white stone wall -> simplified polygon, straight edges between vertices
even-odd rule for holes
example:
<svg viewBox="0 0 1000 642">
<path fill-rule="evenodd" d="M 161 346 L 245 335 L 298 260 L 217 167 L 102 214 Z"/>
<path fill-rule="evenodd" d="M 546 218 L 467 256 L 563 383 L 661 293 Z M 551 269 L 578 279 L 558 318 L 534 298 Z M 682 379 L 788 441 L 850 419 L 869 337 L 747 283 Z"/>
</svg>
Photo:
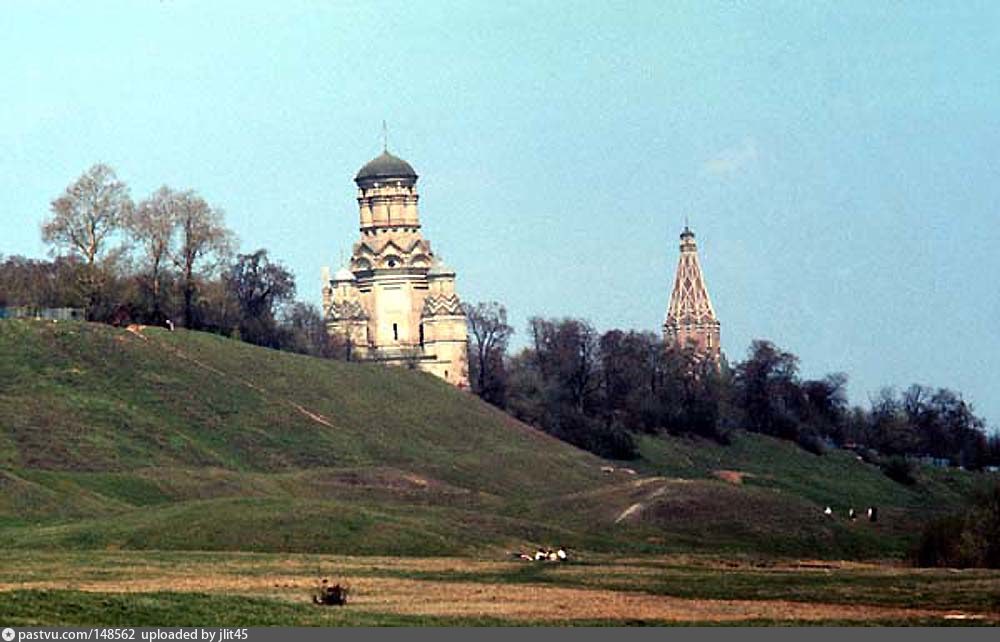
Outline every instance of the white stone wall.
<svg viewBox="0 0 1000 642">
<path fill-rule="evenodd" d="M 429 244 L 421 235 L 415 178 L 376 182 L 369 180 L 359 181 L 358 203 L 361 239 L 354 245 L 350 263 L 354 281 L 332 281 L 324 284 L 324 311 L 346 310 L 345 304 L 354 301 L 363 308 L 365 319 L 351 320 L 329 317 L 328 327 L 331 333 L 351 338 L 355 346 L 354 355 L 362 359 L 375 359 L 391 364 L 410 364 L 416 356 L 419 367 L 455 385 L 468 386 L 467 335 L 466 319 L 459 309 L 454 286 L 454 273 L 434 273 L 435 259 Z M 434 299 L 434 305 L 425 306 L 428 296 Z"/>
</svg>

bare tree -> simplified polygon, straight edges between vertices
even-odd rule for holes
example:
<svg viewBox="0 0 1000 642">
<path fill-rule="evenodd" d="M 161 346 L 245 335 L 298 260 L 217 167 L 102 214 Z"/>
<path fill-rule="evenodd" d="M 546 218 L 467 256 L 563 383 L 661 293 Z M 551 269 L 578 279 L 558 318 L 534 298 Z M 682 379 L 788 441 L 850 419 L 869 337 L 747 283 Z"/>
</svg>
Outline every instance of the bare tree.
<svg viewBox="0 0 1000 642">
<path fill-rule="evenodd" d="M 191 190 L 175 195 L 176 211 L 176 222 L 178 230 L 178 241 L 170 256 L 180 272 L 181 284 L 183 295 L 184 323 L 187 328 L 197 326 L 194 310 L 195 297 L 198 289 L 197 278 L 200 272 L 211 272 L 218 268 L 228 254 L 233 243 L 233 234 L 223 225 L 223 214 L 221 210 L 209 206 L 205 200 Z"/>
<path fill-rule="evenodd" d="M 148 198 L 140 202 L 129 221 L 128 229 L 135 242 L 143 248 L 145 262 L 149 280 L 149 286 L 153 301 L 153 317 L 161 316 L 162 290 L 162 280 L 177 234 L 178 215 L 180 194 L 163 185 Z"/>
<path fill-rule="evenodd" d="M 598 333 L 587 321 L 571 320 L 562 323 L 559 329 L 560 338 L 559 345 L 566 353 L 568 363 L 572 363 L 568 379 L 576 406 L 582 413 L 588 399 L 600 385 L 598 378 L 599 364 L 597 360 L 598 350 Z"/>
<path fill-rule="evenodd" d="M 333 339 L 345 339 L 337 335 L 331 337 L 327 331 L 326 324 L 318 307 L 313 304 L 299 301 L 283 307 L 281 315 L 281 349 L 319 357 L 340 358 L 345 357 L 349 360 L 350 345 L 346 340 L 335 343 Z"/>
<path fill-rule="evenodd" d="M 52 217 L 43 224 L 42 231 L 43 240 L 82 258 L 87 265 L 94 265 L 105 254 L 110 237 L 121 229 L 133 207 L 127 186 L 117 178 L 113 169 L 103 164 L 95 164 L 69 186 L 61 196 L 51 202 Z"/>
<path fill-rule="evenodd" d="M 90 314 L 98 301 L 103 279 L 100 273 L 100 264 L 109 258 L 111 240 L 123 227 L 133 208 L 127 185 L 118 179 L 113 169 L 103 164 L 95 164 L 66 188 L 65 192 L 51 203 L 52 216 L 42 224 L 42 240 L 82 260 L 84 267 L 81 273 Z"/>
<path fill-rule="evenodd" d="M 579 412 L 583 412 L 600 387 L 598 355 L 598 336 L 596 330 L 586 321 L 570 318 L 555 320 L 532 317 L 529 321 L 529 332 L 533 337 L 534 348 L 531 357 L 542 378 L 555 382 L 559 390 L 567 396 L 572 406 Z"/>
<path fill-rule="evenodd" d="M 487 303 L 481 302 L 475 305 L 463 304 L 463 308 L 466 315 L 471 340 L 470 353 L 474 391 L 486 401 L 502 407 L 504 403 L 505 393 L 505 377 L 503 360 L 513 328 L 507 323 L 507 312 L 505 307 L 494 301 Z"/>
<path fill-rule="evenodd" d="M 280 340 L 275 318 L 280 306 L 292 301 L 296 290 L 294 278 L 290 271 L 281 264 L 269 259 L 266 249 L 260 249 L 255 252 L 247 254 L 240 254 L 225 276 L 227 287 L 237 302 L 241 311 L 240 328 L 241 338 L 252 343 L 272 347 L 279 347 Z"/>
</svg>

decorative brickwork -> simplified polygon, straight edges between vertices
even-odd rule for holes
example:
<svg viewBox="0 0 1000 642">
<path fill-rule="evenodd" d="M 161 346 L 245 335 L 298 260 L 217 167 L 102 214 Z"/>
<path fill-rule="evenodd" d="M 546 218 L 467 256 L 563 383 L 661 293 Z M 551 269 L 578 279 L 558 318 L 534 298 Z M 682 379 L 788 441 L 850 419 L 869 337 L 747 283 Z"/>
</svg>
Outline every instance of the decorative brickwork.
<svg viewBox="0 0 1000 642">
<path fill-rule="evenodd" d="M 698 353 L 718 361 L 721 353 L 720 344 L 720 335 L 721 325 L 717 318 L 705 284 L 699 260 L 694 234 L 686 225 L 681 235 L 680 249 L 681 253 L 664 326 L 664 337 L 667 344 L 676 347 L 693 347 Z"/>
<path fill-rule="evenodd" d="M 457 295 L 452 294 L 448 295 L 443 295 L 429 296 L 425 299 L 422 314 L 423 318 L 444 315 L 462 315 L 461 303 Z"/>
</svg>

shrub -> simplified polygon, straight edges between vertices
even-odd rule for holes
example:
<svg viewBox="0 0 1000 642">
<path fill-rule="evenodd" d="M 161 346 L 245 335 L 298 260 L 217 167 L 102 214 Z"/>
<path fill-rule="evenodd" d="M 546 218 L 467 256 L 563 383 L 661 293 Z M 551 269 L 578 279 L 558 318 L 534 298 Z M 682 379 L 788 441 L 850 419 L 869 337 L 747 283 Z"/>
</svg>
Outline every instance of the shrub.
<svg viewBox="0 0 1000 642">
<path fill-rule="evenodd" d="M 798 436 L 797 442 L 800 447 L 808 452 L 818 455 L 823 455 L 826 450 L 826 446 L 822 439 L 815 433 L 803 431 Z"/>
<path fill-rule="evenodd" d="M 883 465 L 883 472 L 892 480 L 905 485 L 912 485 L 916 483 L 915 468 L 914 464 L 909 460 L 901 456 L 895 456 L 888 459 Z"/>
<path fill-rule="evenodd" d="M 989 489 L 976 495 L 971 506 L 963 513 L 936 520 L 928 525 L 912 555 L 914 563 L 920 566 L 935 566 L 1000 568 L 1000 483 L 994 483 Z"/>
<path fill-rule="evenodd" d="M 606 423 L 589 417 L 573 409 L 563 406 L 550 416 L 554 425 L 544 430 L 557 438 L 605 458 L 630 460 L 639 457 L 638 449 L 632 435 L 617 422 Z"/>
<path fill-rule="evenodd" d="M 869 448 L 859 448 L 856 452 L 865 463 L 877 465 L 881 465 L 881 458 L 876 450 Z"/>
<path fill-rule="evenodd" d="M 925 529 L 919 542 L 912 554 L 915 565 L 925 567 L 935 567 L 958 566 L 958 546 L 963 528 L 963 520 L 961 516 L 953 515 L 932 521 Z"/>
</svg>

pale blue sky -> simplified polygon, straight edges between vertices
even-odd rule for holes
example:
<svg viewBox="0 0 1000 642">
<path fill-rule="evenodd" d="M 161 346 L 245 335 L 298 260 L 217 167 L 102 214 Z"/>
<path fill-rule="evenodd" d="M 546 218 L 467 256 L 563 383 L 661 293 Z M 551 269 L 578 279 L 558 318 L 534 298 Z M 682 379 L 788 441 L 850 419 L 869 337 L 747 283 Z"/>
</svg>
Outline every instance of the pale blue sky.
<svg viewBox="0 0 1000 642">
<path fill-rule="evenodd" d="M 1000 5 L 994 2 L 503 2 L 7 2 L 0 9 L 0 253 L 44 255 L 38 229 L 52 198 L 96 160 L 110 163 L 140 199 L 161 184 L 195 189 L 224 209 L 245 250 L 265 246 L 297 273 L 301 298 L 319 302 L 319 272 L 355 240 L 357 220 L 352 176 L 379 149 L 382 119 L 390 123 L 390 148 L 418 169 L 424 232 L 459 275 L 459 292 L 469 301 L 497 299 L 507 305 L 520 335 L 529 315 L 588 317 L 596 326 L 658 330 L 666 307 L 683 219 L 690 216 L 731 361 L 742 359 L 752 338 L 768 338 L 802 357 L 804 375 L 849 372 L 853 400 L 861 401 L 884 384 L 924 383 L 958 388 L 994 426 L 1000 424 L 1000 288 Z"/>
</svg>

